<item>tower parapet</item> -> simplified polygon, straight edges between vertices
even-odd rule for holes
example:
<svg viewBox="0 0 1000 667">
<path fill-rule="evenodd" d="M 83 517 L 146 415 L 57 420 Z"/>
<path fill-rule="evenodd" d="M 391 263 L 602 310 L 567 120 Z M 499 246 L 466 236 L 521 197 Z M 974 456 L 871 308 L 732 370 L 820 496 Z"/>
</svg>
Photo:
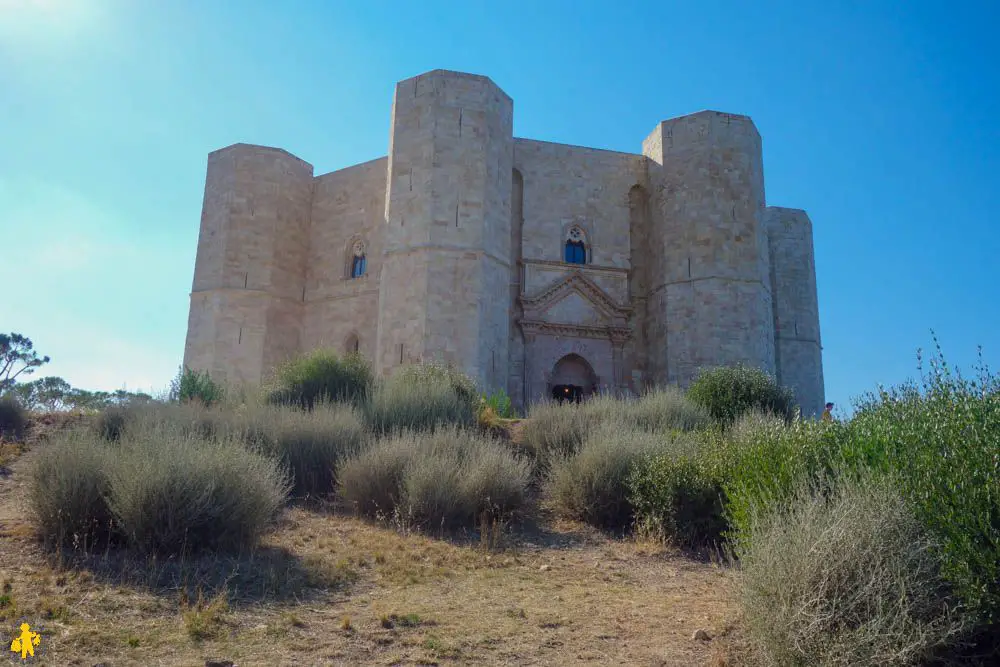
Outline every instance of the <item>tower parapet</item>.
<svg viewBox="0 0 1000 667">
<path fill-rule="evenodd" d="M 512 100 L 487 77 L 437 70 L 397 83 L 393 104 L 383 261 L 380 288 L 376 365 L 381 372 L 389 372 L 402 364 L 416 360 L 452 363 L 490 388 L 506 387 L 508 354 L 511 223 L 510 199 L 513 163 Z"/>
<path fill-rule="evenodd" d="M 647 339 L 650 369 L 662 381 L 685 384 L 703 367 L 744 362 L 774 373 L 774 342 L 767 239 L 763 223 L 764 194 L 761 139 L 750 117 L 705 111 L 662 122 L 644 142 L 644 154 L 651 159 L 650 177 L 655 213 L 649 234 L 652 263 L 649 280 Z"/>
</svg>

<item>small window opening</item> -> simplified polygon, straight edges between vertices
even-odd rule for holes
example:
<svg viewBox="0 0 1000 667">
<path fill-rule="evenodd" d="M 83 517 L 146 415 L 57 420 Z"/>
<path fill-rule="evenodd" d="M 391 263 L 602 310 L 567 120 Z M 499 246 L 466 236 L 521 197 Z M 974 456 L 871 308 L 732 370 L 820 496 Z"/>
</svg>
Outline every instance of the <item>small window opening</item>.
<svg viewBox="0 0 1000 667">
<path fill-rule="evenodd" d="M 579 227 L 574 226 L 570 229 L 565 242 L 564 255 L 564 262 L 572 264 L 586 264 L 586 245 L 583 232 Z"/>
</svg>

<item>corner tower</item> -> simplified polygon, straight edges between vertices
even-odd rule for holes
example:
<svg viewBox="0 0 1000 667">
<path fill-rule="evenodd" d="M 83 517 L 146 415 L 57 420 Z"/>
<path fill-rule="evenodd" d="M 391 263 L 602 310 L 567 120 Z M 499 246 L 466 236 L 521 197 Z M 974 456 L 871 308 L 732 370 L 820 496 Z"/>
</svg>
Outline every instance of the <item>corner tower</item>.
<svg viewBox="0 0 1000 667">
<path fill-rule="evenodd" d="M 771 262 L 771 286 L 774 302 L 774 313 L 776 348 L 776 369 L 779 382 L 792 389 L 804 417 L 819 416 L 824 406 L 824 382 L 822 366 L 820 329 L 812 223 L 804 210 L 767 206 L 765 213 Z"/>
<path fill-rule="evenodd" d="M 511 220 L 510 204 L 513 166 L 512 100 L 487 77 L 436 70 L 397 83 L 393 104 L 388 169 L 383 262 L 380 285 L 376 368 L 387 374 L 402 364 L 417 361 L 439 361 L 456 365 L 488 388 L 506 387 L 510 322 Z"/>
<path fill-rule="evenodd" d="M 687 385 L 702 367 L 743 362 L 775 373 L 775 350 L 767 239 L 763 216 L 765 200 L 760 135 L 749 117 L 710 111 L 705 111 L 662 122 L 644 142 L 643 153 L 650 158 L 650 184 L 653 190 L 651 225 L 649 232 L 650 257 L 647 339 L 650 371 L 655 381 Z"/>
<path fill-rule="evenodd" d="M 215 379 L 238 383 L 257 383 L 277 364 L 299 351 L 313 176 L 313 166 L 283 150 L 237 143 L 209 155 L 183 365 L 198 371 L 208 371 Z"/>
</svg>

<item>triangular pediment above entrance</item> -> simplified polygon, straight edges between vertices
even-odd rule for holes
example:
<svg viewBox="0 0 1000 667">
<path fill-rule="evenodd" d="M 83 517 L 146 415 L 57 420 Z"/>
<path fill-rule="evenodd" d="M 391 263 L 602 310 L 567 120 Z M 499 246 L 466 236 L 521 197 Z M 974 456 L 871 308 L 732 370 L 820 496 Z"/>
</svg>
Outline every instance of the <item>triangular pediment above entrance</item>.
<svg viewBox="0 0 1000 667">
<path fill-rule="evenodd" d="M 580 292 L 575 290 L 570 290 L 563 294 L 557 299 L 549 303 L 539 314 L 543 320 L 555 323 L 560 323 L 596 326 L 609 324 L 611 318 L 608 313 L 604 312 L 599 306 Z"/>
<path fill-rule="evenodd" d="M 575 271 L 569 275 L 555 281 L 536 295 L 521 298 L 525 316 L 529 320 L 577 325 L 596 326 L 621 326 L 627 318 L 631 308 L 617 303 L 604 290 L 580 271 Z"/>
</svg>

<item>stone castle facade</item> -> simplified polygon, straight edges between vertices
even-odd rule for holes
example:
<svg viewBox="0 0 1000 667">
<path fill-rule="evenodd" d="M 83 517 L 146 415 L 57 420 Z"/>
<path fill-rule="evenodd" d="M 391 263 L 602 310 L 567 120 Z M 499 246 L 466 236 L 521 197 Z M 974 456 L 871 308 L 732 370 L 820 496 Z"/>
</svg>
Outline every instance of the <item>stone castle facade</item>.
<svg viewBox="0 0 1000 667">
<path fill-rule="evenodd" d="M 319 347 L 363 353 L 383 375 L 409 362 L 437 360 L 457 365 L 490 389 L 504 388 L 519 406 L 548 397 L 555 385 L 637 392 L 653 384 L 687 384 L 702 367 L 743 362 L 765 369 L 793 389 L 805 415 L 820 413 L 825 400 L 811 221 L 803 210 L 766 206 L 760 136 L 749 116 L 704 111 L 658 123 L 635 155 L 513 137 L 513 100 L 487 77 L 435 70 L 396 84 L 388 156 L 318 176 L 311 165 L 281 149 L 238 144 L 210 153 L 184 357 L 185 365 L 227 381 L 258 382 L 287 357 Z"/>
</svg>

